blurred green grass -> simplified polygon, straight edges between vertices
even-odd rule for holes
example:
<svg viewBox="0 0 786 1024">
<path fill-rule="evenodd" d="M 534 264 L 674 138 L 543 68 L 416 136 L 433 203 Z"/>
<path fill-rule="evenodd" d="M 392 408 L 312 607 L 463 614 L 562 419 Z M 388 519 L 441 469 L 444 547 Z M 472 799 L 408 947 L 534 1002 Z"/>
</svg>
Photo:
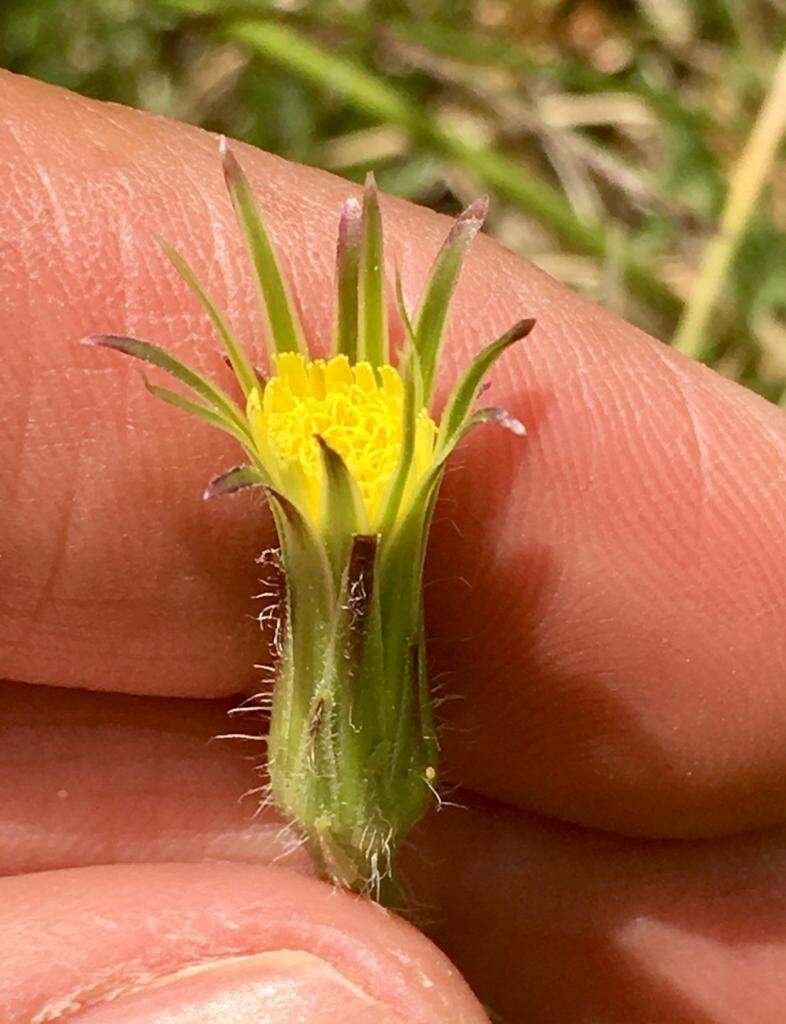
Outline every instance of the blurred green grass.
<svg viewBox="0 0 786 1024">
<path fill-rule="evenodd" d="M 786 121 L 786 64 L 778 65 L 786 37 L 786 0 L 570 0 L 81 0 L 6 0 L 0 13 L 0 65 L 90 95 L 178 117 L 358 181 L 372 166 L 386 190 L 443 211 L 454 212 L 484 190 L 493 196 L 488 232 L 551 273 L 667 341 L 676 337 L 680 346 L 772 400 L 783 401 L 786 388 L 786 185 L 781 137 Z M 769 119 L 759 133 L 759 149 L 740 162 L 769 95 Z"/>
</svg>

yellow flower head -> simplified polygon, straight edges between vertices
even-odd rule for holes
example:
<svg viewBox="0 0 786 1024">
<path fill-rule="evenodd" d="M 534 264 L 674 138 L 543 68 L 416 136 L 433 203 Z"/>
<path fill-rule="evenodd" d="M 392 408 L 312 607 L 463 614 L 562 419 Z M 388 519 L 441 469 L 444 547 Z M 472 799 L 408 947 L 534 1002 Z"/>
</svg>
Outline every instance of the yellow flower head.
<svg viewBox="0 0 786 1024">
<path fill-rule="evenodd" d="M 398 466 L 402 444 L 403 404 L 403 383 L 398 371 L 388 364 L 374 369 L 368 361 L 351 365 L 345 354 L 326 360 L 308 360 L 299 353 L 286 352 L 274 356 L 276 372 L 261 392 L 256 387 L 248 396 L 247 417 L 261 460 L 273 481 L 287 493 L 293 492 L 316 524 L 323 522 L 323 465 L 317 440 L 318 436 L 342 458 L 361 493 L 370 530 L 377 526 L 385 491 Z M 404 498 L 431 465 L 437 428 L 426 409 L 422 409 L 416 419 L 414 456 Z"/>
</svg>

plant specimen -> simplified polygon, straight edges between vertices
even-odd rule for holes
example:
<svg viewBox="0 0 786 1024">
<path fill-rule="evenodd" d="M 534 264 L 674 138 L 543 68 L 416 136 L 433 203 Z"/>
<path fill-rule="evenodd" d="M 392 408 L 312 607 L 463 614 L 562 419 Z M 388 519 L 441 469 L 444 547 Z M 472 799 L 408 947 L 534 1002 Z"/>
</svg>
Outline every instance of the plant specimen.
<svg viewBox="0 0 786 1024">
<path fill-rule="evenodd" d="M 262 295 L 270 352 L 270 377 L 256 369 L 224 318 L 181 256 L 165 245 L 170 261 L 204 305 L 222 342 L 242 395 L 242 402 L 157 346 L 127 337 L 95 335 L 84 342 L 124 352 L 169 372 L 191 391 L 189 396 L 146 382 L 151 393 L 231 434 L 245 451 L 247 461 L 210 481 L 206 498 L 252 486 L 264 489 L 277 529 L 286 594 L 278 626 L 277 660 L 268 741 L 269 798 L 307 843 L 321 875 L 340 886 L 367 892 L 391 904 L 401 900 L 394 865 L 400 841 L 436 798 L 439 749 L 426 670 L 422 578 L 429 527 L 446 461 L 461 439 L 477 424 L 493 422 L 521 435 L 525 428 L 501 408 L 473 408 L 488 369 L 509 346 L 529 333 L 535 321 L 522 320 L 474 357 L 436 420 L 433 398 L 449 304 L 466 250 L 482 224 L 487 200 L 479 200 L 458 217 L 436 258 L 417 311 L 410 317 L 397 279 L 396 299 L 406 338 L 395 367 L 391 364 L 380 208 L 373 177 L 367 182 L 362 204 L 348 198 L 340 215 L 337 255 L 337 302 L 333 354 L 328 359 L 312 358 L 256 200 L 234 154 L 222 140 L 224 174 Z"/>
</svg>

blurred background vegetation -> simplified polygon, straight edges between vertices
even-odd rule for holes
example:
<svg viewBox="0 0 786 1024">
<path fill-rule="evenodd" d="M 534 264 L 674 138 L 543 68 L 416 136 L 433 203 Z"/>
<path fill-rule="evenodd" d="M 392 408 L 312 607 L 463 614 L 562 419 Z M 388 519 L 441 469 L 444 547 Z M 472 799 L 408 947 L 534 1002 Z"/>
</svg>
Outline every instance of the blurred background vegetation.
<svg viewBox="0 0 786 1024">
<path fill-rule="evenodd" d="M 442 211 L 455 212 L 482 191 L 492 195 L 488 232 L 555 276 L 773 400 L 786 404 L 786 186 L 783 139 L 786 122 L 786 0 L 208 0 L 4 0 L 0 14 L 0 65 L 89 95 L 171 115 L 359 181 L 373 166 L 384 189 Z"/>
</svg>

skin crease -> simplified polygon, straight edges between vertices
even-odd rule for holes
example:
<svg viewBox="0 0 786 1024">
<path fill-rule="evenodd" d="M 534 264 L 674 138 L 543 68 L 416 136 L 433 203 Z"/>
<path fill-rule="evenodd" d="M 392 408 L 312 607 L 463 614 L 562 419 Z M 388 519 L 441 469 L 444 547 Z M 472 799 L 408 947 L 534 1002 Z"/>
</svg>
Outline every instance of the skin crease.
<svg viewBox="0 0 786 1024">
<path fill-rule="evenodd" d="M 786 960 L 786 830 L 780 828 L 707 842 L 628 840 L 543 820 L 462 794 L 454 795 L 465 807 L 442 811 L 421 827 L 406 852 L 407 875 L 415 906 L 414 917 L 459 965 L 477 993 L 513 1024 L 631 1023 L 712 1024 L 782 1021 Z M 148 865 L 152 862 L 214 860 L 276 865 L 282 877 L 272 888 L 290 891 L 297 883 L 292 871 L 308 870 L 302 851 L 287 850 L 271 811 L 253 817 L 253 806 L 235 796 L 259 782 L 253 761 L 234 745 L 209 741 L 226 728 L 225 707 L 212 702 L 142 698 L 7 684 L 0 692 L 0 748 L 4 752 L 0 785 L 0 874 L 25 878 L 22 891 L 12 876 L 0 881 L 0 990 L 39 1004 L 55 1002 L 67 986 L 30 950 L 30 907 L 36 907 L 37 935 L 67 932 L 64 947 L 80 957 L 77 983 L 103 973 L 95 959 L 108 937 L 105 927 L 96 942 L 83 910 L 63 912 L 64 878 L 69 892 L 91 900 L 96 917 L 116 916 L 119 886 L 150 914 L 158 915 L 161 899 L 143 891 L 150 877 L 122 867 L 109 883 L 89 865 L 119 862 Z M 148 947 L 152 933 L 126 918 L 111 952 L 118 988 L 133 970 L 132 958 Z M 219 893 L 226 884 L 203 876 L 189 922 L 200 916 L 205 892 Z M 189 958 L 169 946 L 161 972 L 167 976 Z M 193 864 L 177 867 L 176 892 L 189 885 Z M 264 895 L 269 874 L 253 880 L 252 892 Z M 226 948 L 208 942 L 210 961 L 226 955 Z M 164 994 L 171 1002 L 189 996 L 174 986 Z M 0 1020 L 9 1020 L 10 1008 L 0 1003 Z M 68 914 L 84 939 L 74 940 Z M 14 937 L 21 928 L 28 939 L 20 944 Z M 157 916 L 152 930 L 168 930 Z"/>
<path fill-rule="evenodd" d="M 402 1017 L 390 1012 L 323 961 L 308 954 L 283 951 L 245 957 L 192 968 L 164 980 L 151 989 L 142 990 L 109 1005 L 105 1004 L 81 1016 L 84 1024 L 131 1024 L 135 1021 L 146 1024 L 171 1022 L 174 1005 L 182 1021 L 213 1019 L 242 1024 L 260 1024 L 260 1005 L 264 1006 L 266 1024 L 300 1018 L 312 1024 L 331 1024 L 348 1014 L 358 1024 L 400 1024 Z"/>
<path fill-rule="evenodd" d="M 452 777 L 477 794 L 508 802 L 508 809 L 462 797 L 473 809 L 444 812 L 423 828 L 408 857 L 421 922 L 455 960 L 481 997 L 510 1020 L 546 1021 L 781 1022 L 784 1002 L 783 831 L 698 840 L 782 822 L 786 808 L 786 630 L 783 503 L 786 496 L 786 419 L 777 409 L 675 354 L 570 293 L 487 240 L 474 247 L 462 279 L 445 359 L 444 387 L 477 348 L 524 314 L 538 317 L 538 330 L 494 371 L 490 401 L 508 406 L 530 429 L 525 443 L 487 428 L 465 446 L 447 478 L 430 551 L 427 597 L 434 677 L 463 699 L 445 705 L 445 760 Z M 223 367 L 204 319 L 154 248 L 160 234 L 187 254 L 260 359 L 259 325 L 251 284 L 219 173 L 215 140 L 206 134 L 5 75 L 0 80 L 0 131 L 3 140 L 0 284 L 3 416 L 0 420 L 0 673 L 20 682 L 142 694 L 139 698 L 84 693 L 8 686 L 0 859 L 8 873 L 80 866 L 72 875 L 24 875 L 1 883 L 0 992 L 15 978 L 19 1019 L 62 994 L 49 959 L 37 973 L 23 960 L 9 924 L 39 905 L 42 935 L 58 921 L 111 916 L 120 897 L 157 915 L 144 868 L 117 867 L 109 882 L 99 863 L 224 858 L 264 862 L 277 855 L 271 821 L 228 811 L 226 796 L 240 780 L 235 751 L 217 743 L 215 760 L 204 752 L 205 737 L 225 730 L 221 706 L 182 700 L 183 725 L 166 698 L 221 697 L 254 684 L 260 643 L 253 621 L 254 554 L 272 540 L 267 514 L 246 497 L 204 507 L 197 499 L 207 477 L 237 460 L 231 443 L 148 398 L 131 363 L 75 346 L 84 333 L 114 331 L 148 337 L 220 376 Z M 332 238 L 346 183 L 237 146 L 280 245 L 310 339 L 329 337 Z M 231 890 L 283 891 L 308 919 L 319 885 L 297 875 L 248 865 L 179 867 L 177 896 L 191 909 L 229 884 L 222 871 L 248 872 Z M 386 199 L 388 237 L 412 301 L 447 225 L 434 215 Z M 435 986 L 446 1004 L 433 1019 L 483 1019 L 455 978 Z M 145 950 L 149 937 L 136 918 L 119 927 L 126 959 L 107 951 L 118 970 Z M 342 949 L 363 949 L 368 909 L 350 901 L 362 918 L 342 917 Z M 419 1021 L 418 987 L 405 981 L 393 1011 Z M 437 972 L 445 962 L 409 929 L 404 943 Z M 91 911 L 52 898 L 72 877 Z M 643 839 L 630 840 L 541 820 L 533 812 Z M 26 745 L 13 712 L 37 700 Z M 85 978 L 102 975 L 93 943 L 80 963 Z M 358 984 L 386 986 L 388 971 L 371 967 Z M 252 953 L 261 948 L 246 919 L 236 927 Z M 186 763 L 194 765 L 189 806 L 182 807 Z M 102 745 L 95 731 L 109 720 L 116 726 Z"/>
<path fill-rule="evenodd" d="M 217 963 L 266 951 L 303 950 L 322 960 L 323 972 L 309 984 L 315 1000 L 322 984 L 329 994 L 335 973 L 359 989 L 349 1020 L 364 1021 L 369 1001 L 378 1001 L 389 1018 L 384 1024 L 403 1022 L 481 1024 L 487 1019 L 454 968 L 410 926 L 367 901 L 331 891 L 330 887 L 282 870 L 235 864 L 103 866 L 15 877 L 6 881 L 1 915 L 5 944 L 0 1001 L 4 1022 L 51 1020 L 61 1006 L 77 1021 L 79 1012 L 109 999 L 121 1007 L 128 996 L 191 965 Z M 280 979 L 300 973 L 290 965 L 278 969 Z M 86 1020 L 101 1018 L 92 1010 Z"/>
</svg>

